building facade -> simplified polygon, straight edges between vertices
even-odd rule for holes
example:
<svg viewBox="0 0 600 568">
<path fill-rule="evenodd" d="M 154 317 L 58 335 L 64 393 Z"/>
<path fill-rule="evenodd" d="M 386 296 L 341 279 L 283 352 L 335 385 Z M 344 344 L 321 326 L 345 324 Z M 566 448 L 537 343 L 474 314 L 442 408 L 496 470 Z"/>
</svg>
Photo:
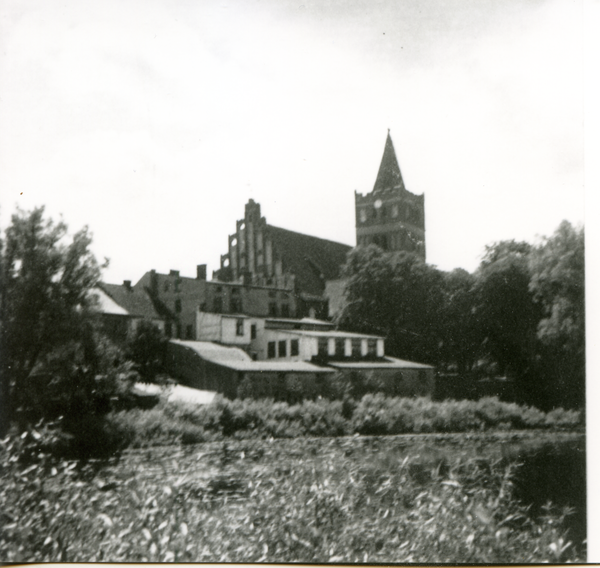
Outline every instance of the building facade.
<svg viewBox="0 0 600 568">
<path fill-rule="evenodd" d="M 221 268 L 212 275 L 219 281 L 236 283 L 248 286 L 263 286 L 289 290 L 295 298 L 296 317 L 327 317 L 327 301 L 324 295 L 327 281 L 338 279 L 347 254 L 353 248 L 348 245 L 283 229 L 267 224 L 265 217 L 261 216 L 260 205 L 251 199 L 246 205 L 244 218 L 237 221 L 235 232 L 228 237 L 228 253 L 221 256 Z M 279 316 L 288 317 L 282 312 Z"/>
<path fill-rule="evenodd" d="M 242 314 L 260 317 L 274 316 L 295 317 L 297 310 L 296 297 L 291 290 L 274 286 L 252 286 L 237 282 L 225 282 L 217 280 L 206 281 L 206 265 L 197 265 L 196 278 L 181 276 L 179 270 L 172 270 L 167 274 L 162 274 L 152 270 L 144 274 L 134 287 L 137 290 L 146 292 L 152 300 L 157 310 L 162 313 L 166 321 L 165 328 L 168 337 L 192 340 L 198 338 L 198 311 L 222 314 Z"/>
<path fill-rule="evenodd" d="M 403 251 L 417 253 L 424 261 L 426 256 L 425 239 L 425 224 L 424 195 L 415 195 L 406 189 L 401 173 L 391 137 L 388 130 L 383 156 L 373 190 L 365 195 L 355 192 L 356 232 L 357 245 L 375 244 L 386 251 Z"/>
</svg>

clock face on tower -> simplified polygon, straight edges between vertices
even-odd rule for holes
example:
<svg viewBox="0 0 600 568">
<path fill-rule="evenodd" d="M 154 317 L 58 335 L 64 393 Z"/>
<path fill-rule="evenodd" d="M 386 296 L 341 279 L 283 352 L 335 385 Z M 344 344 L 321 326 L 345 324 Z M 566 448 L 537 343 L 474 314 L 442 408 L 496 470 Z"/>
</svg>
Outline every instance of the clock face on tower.
<svg viewBox="0 0 600 568">
<path fill-rule="evenodd" d="M 382 201 L 379 199 L 377 199 L 374 204 L 374 206 L 377 210 L 378 209 L 382 206 Z"/>
</svg>

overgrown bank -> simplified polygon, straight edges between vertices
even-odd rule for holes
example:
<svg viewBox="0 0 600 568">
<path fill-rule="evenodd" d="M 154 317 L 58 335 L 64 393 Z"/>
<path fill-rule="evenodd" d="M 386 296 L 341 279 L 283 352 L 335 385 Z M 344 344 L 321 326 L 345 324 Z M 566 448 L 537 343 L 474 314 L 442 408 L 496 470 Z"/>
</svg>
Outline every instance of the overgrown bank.
<svg viewBox="0 0 600 568">
<path fill-rule="evenodd" d="M 583 449 L 583 436 L 572 432 L 522 436 L 501 432 L 468 436 L 444 436 L 444 442 L 420 442 L 402 437 L 366 437 L 278 440 L 234 440 L 184 447 L 168 447 L 126 452 L 119 461 L 108 463 L 97 473 L 92 466 L 74 462 L 36 462 L 25 469 L 10 459 L 11 448 L 4 446 L 2 464 L 0 549 L 5 561 L 176 561 L 395 563 L 411 562 L 496 563 L 585 562 L 585 534 L 569 524 L 573 511 L 560 506 L 530 507 L 527 500 L 519 500 L 519 480 L 530 455 L 549 442 L 573 464 L 573 451 Z M 520 486 L 531 487 L 531 479 L 524 478 Z M 548 475 L 555 475 L 549 462 Z M 582 493 L 586 484 L 577 485 Z"/>
<path fill-rule="evenodd" d="M 211 405 L 197 406 L 161 402 L 155 409 L 114 412 L 107 416 L 107 430 L 111 439 L 118 440 L 121 446 L 138 447 L 172 444 L 191 444 L 230 438 L 269 438 L 332 437 L 357 434 L 366 435 L 389 435 L 419 433 L 538 429 L 561 430 L 575 430 L 583 428 L 582 414 L 577 411 L 558 409 L 545 413 L 535 408 L 500 401 L 496 398 L 486 398 L 476 401 L 452 401 L 434 402 L 425 398 L 389 398 L 379 394 L 368 394 L 359 401 L 351 399 L 336 401 L 321 399 L 294 405 L 268 400 L 231 400 L 219 398 Z"/>
</svg>

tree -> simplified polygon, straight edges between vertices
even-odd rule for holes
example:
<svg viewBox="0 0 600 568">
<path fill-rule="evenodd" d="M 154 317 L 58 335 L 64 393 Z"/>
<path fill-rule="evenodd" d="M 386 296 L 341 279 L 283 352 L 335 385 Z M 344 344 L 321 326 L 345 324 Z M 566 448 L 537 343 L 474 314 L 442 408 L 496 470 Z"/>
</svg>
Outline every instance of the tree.
<svg viewBox="0 0 600 568">
<path fill-rule="evenodd" d="M 536 327 L 540 314 L 529 287 L 530 279 L 528 261 L 532 246 L 525 242 L 506 241 L 487 246 L 484 257 L 476 274 L 475 295 L 475 320 L 483 341 L 483 350 L 498 366 L 498 372 L 509 377 L 522 379 L 532 372 L 535 352 Z"/>
<path fill-rule="evenodd" d="M 458 372 L 462 374 L 469 372 L 476 362 L 479 354 L 480 340 L 474 317 L 475 297 L 474 289 L 476 278 L 464 269 L 457 269 L 444 274 L 443 291 L 443 302 L 439 317 L 440 333 L 442 337 L 441 362 L 446 365 L 455 364 Z"/>
<path fill-rule="evenodd" d="M 153 382 L 156 380 L 158 375 L 164 371 L 164 365 L 168 340 L 161 330 L 151 322 L 146 320 L 142 320 L 137 327 L 132 337 L 128 340 L 126 348 L 126 355 L 136 366 L 141 377 L 146 380 Z"/>
<path fill-rule="evenodd" d="M 88 293 L 99 282 L 101 267 L 90 250 L 91 237 L 86 227 L 69 238 L 67 227 L 62 221 L 57 223 L 44 217 L 44 207 L 28 212 L 17 209 L 0 245 L 0 283 L 1 289 L 0 316 L 0 345 L 2 357 L 0 372 L 0 414 L 4 432 L 18 408 L 26 408 L 31 389 L 48 383 L 48 374 L 60 360 L 63 370 L 71 364 L 71 374 L 83 373 L 87 379 L 101 366 L 92 318 L 93 296 Z"/>
<path fill-rule="evenodd" d="M 543 354 L 544 370 L 547 379 L 553 379 L 552 389 L 558 399 L 567 405 L 583 406 L 585 395 L 585 248 L 583 228 L 574 228 L 568 221 L 563 221 L 554 234 L 532 250 L 529 259 L 529 268 L 531 275 L 529 290 L 542 309 L 542 316 L 537 326 L 537 334 Z"/>
<path fill-rule="evenodd" d="M 358 247 L 349 253 L 347 262 L 343 269 L 343 278 L 347 280 L 346 289 L 347 303 L 338 321 L 345 328 L 386 337 L 386 351 L 394 355 L 434 363 L 439 359 L 440 334 L 437 320 L 442 300 L 442 274 L 432 266 L 428 265 L 416 255 L 404 252 L 388 253 L 373 244 L 366 247 Z"/>
</svg>

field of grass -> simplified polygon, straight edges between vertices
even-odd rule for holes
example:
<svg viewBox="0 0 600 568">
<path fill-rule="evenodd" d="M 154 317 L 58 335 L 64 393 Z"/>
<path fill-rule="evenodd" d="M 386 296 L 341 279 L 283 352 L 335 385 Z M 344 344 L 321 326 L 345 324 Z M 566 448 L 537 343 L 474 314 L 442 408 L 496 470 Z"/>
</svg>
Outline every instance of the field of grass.
<svg viewBox="0 0 600 568">
<path fill-rule="evenodd" d="M 233 439 L 195 445 L 158 447 L 125 451 L 118 460 L 85 463 L 36 459 L 27 468 L 18 463 L 13 450 L 19 441 L 4 441 L 2 464 L 0 550 L 4 561 L 50 561 L 345 562 L 392 563 L 401 562 L 500 563 L 585 561 L 584 537 L 569 527 L 569 511 L 557 506 L 528 507 L 518 499 L 520 474 L 528 459 L 546 446 L 584 450 L 583 433 L 542 431 L 372 437 L 365 436 L 282 439 Z"/>
</svg>

